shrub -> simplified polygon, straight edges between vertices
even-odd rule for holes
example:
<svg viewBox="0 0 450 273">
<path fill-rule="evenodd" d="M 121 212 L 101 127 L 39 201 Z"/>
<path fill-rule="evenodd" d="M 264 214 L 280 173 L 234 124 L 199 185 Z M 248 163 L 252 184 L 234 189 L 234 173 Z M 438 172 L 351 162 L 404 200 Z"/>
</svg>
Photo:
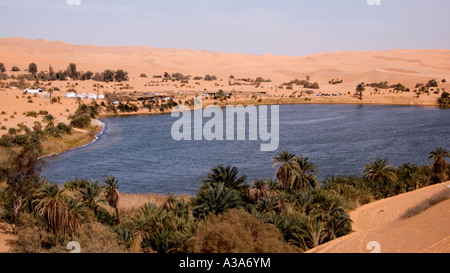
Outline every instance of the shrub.
<svg viewBox="0 0 450 273">
<path fill-rule="evenodd" d="M 66 123 L 60 122 L 59 122 L 56 127 L 56 129 L 57 129 L 59 133 L 66 134 L 70 134 L 72 133 L 72 129 L 71 126 L 64 124 Z"/>
<path fill-rule="evenodd" d="M 11 69 L 11 71 L 16 72 L 21 70 L 17 67 L 17 66 L 13 66 Z"/>
<path fill-rule="evenodd" d="M 127 104 L 129 103 L 125 104 L 119 103 L 119 105 L 117 107 L 118 110 L 122 112 L 137 112 L 139 108 L 137 105 L 133 104 Z"/>
<path fill-rule="evenodd" d="M 147 75 L 145 73 L 141 73 L 140 76 L 140 77 L 147 78 Z"/>
<path fill-rule="evenodd" d="M 126 81 L 128 80 L 128 72 L 127 72 L 123 70 L 120 69 L 115 72 L 114 78 L 117 82 Z"/>
<path fill-rule="evenodd" d="M 82 247 L 82 253 L 122 253 L 126 251 L 120 244 L 117 236 L 110 228 L 99 223 L 94 222 L 92 223 L 87 223 L 82 225 L 80 229 L 79 234 L 74 236 L 72 240 L 79 242 Z"/>
<path fill-rule="evenodd" d="M 430 80 L 426 85 L 426 87 L 438 87 L 438 82 L 434 79 Z"/>
<path fill-rule="evenodd" d="M 46 231 L 45 223 L 38 217 L 28 213 L 22 213 L 19 220 L 21 224 L 18 230 L 18 234 L 17 239 L 12 251 L 16 253 L 44 253 L 49 252 L 52 247 L 54 247 L 54 240 L 53 236 L 50 232 Z"/>
<path fill-rule="evenodd" d="M 404 218 L 409 218 L 419 214 L 423 212 L 432 206 L 444 201 L 450 199 L 450 189 L 445 189 L 444 191 L 436 193 L 433 196 L 419 204 L 407 210 L 402 216 Z"/>
<path fill-rule="evenodd" d="M 73 127 L 78 128 L 84 128 L 90 126 L 91 122 L 91 118 L 89 115 L 83 114 L 79 114 L 81 115 L 76 115 L 71 121 L 70 125 Z"/>
<path fill-rule="evenodd" d="M 298 252 L 298 250 L 284 242 L 281 234 L 273 225 L 265 224 L 248 213 L 236 210 L 231 210 L 224 214 L 217 216 L 213 215 L 208 217 L 205 225 L 198 229 L 196 235 L 190 242 L 187 247 L 189 252 L 200 253 L 275 253 Z"/>
<path fill-rule="evenodd" d="M 25 113 L 26 117 L 37 117 L 38 115 L 38 113 L 34 111 L 29 111 Z"/>
<path fill-rule="evenodd" d="M 6 69 L 3 63 L 0 63 L 0 72 L 2 72 L 2 73 L 6 71 Z"/>
<path fill-rule="evenodd" d="M 218 78 L 214 75 L 210 76 L 212 75 L 207 74 L 206 76 L 205 74 L 204 81 L 216 81 L 217 79 Z M 194 79 L 195 81 L 195 78 Z"/>
<path fill-rule="evenodd" d="M 67 73 L 70 78 L 74 80 L 78 79 L 80 74 L 77 70 L 76 64 L 72 63 L 70 63 L 67 69 Z"/>
<path fill-rule="evenodd" d="M 438 99 L 439 104 L 441 108 L 445 109 L 446 108 L 450 108 L 450 95 L 449 93 L 444 91 L 441 96 L 442 97 Z"/>
<path fill-rule="evenodd" d="M 102 80 L 106 82 L 112 82 L 114 81 L 114 77 L 115 75 L 114 71 L 113 71 L 109 69 L 105 70 L 102 74 Z"/>
<path fill-rule="evenodd" d="M 30 63 L 28 67 L 28 72 L 34 75 L 36 74 L 38 70 L 37 69 L 37 65 L 34 63 Z"/>
<path fill-rule="evenodd" d="M 0 137 L 0 146 L 6 147 L 8 147 L 6 148 L 11 147 L 12 143 L 8 135 L 5 134 Z"/>
</svg>

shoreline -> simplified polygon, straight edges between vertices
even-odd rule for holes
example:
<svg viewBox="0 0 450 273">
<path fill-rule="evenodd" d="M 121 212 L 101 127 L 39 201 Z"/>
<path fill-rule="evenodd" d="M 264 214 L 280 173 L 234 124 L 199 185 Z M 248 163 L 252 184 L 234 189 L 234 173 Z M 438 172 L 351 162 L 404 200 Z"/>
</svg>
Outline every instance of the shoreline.
<svg viewBox="0 0 450 273">
<path fill-rule="evenodd" d="M 223 109 L 227 106 L 235 106 L 240 105 L 244 106 L 252 105 L 256 106 L 267 105 L 306 105 L 310 104 L 319 105 L 363 105 L 386 106 L 405 106 L 424 107 L 428 107 L 439 108 L 439 104 L 437 102 L 433 104 L 427 103 L 412 104 L 410 103 L 393 103 L 379 102 L 381 103 L 373 102 L 343 102 L 321 101 L 311 101 L 307 102 L 303 101 L 280 101 L 284 99 L 277 99 L 279 101 L 271 102 L 258 102 L 243 100 L 237 100 L 232 103 L 221 103 L 215 104 Z M 170 114 L 172 111 L 166 112 L 158 112 L 128 112 L 113 114 L 109 114 L 103 113 L 98 116 L 101 118 L 105 118 L 125 116 L 157 115 Z M 212 103 L 204 103 L 203 101 L 202 109 L 205 109 L 206 106 L 215 105 Z M 189 107 L 191 111 L 194 110 L 193 107 Z"/>
<path fill-rule="evenodd" d="M 51 153 L 38 158 L 39 160 L 48 158 L 56 156 L 72 151 L 86 147 L 96 142 L 99 138 L 104 132 L 106 127 L 105 123 L 99 119 L 96 119 L 92 121 L 97 121 L 101 123 L 99 126 L 99 129 L 92 133 L 95 134 L 87 141 L 81 142 L 83 143 L 79 145 L 74 147 L 71 147 L 62 151 L 55 153 Z M 85 133 L 90 135 L 90 132 Z"/>
</svg>

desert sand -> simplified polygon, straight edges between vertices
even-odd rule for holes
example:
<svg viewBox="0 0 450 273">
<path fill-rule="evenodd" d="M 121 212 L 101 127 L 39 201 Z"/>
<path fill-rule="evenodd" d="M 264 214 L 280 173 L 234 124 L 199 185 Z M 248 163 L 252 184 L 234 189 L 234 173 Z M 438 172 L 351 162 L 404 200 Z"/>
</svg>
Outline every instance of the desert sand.
<svg viewBox="0 0 450 273">
<path fill-rule="evenodd" d="M 437 184 L 390 198 L 380 200 L 360 207 L 350 213 L 351 218 L 354 222 L 352 225 L 354 232 L 310 250 L 309 253 L 369 253 L 375 249 L 367 248 L 369 242 L 378 242 L 380 247 L 379 251 L 382 253 L 450 253 L 450 199 L 432 206 L 420 214 L 407 218 L 401 217 L 407 210 L 421 203 L 430 198 L 435 194 L 445 190 L 442 184 Z"/>
<path fill-rule="evenodd" d="M 283 104 L 294 103 L 385 104 L 438 106 L 437 99 L 441 96 L 432 92 L 418 96 L 413 91 L 417 83 L 426 83 L 433 78 L 439 82 L 439 90 L 450 89 L 450 82 L 441 83 L 442 79 L 450 78 L 450 50 L 399 50 L 356 52 L 329 52 L 304 56 L 249 55 L 178 49 L 127 46 L 119 47 L 103 47 L 91 45 L 74 45 L 56 41 L 34 40 L 19 38 L 0 38 L 1 62 L 5 64 L 7 74 L 16 76 L 27 73 L 28 64 L 32 62 L 36 63 L 39 71 L 48 71 L 50 64 L 55 71 L 67 69 L 68 63 L 76 63 L 78 71 L 102 72 L 107 69 L 123 69 L 129 73 L 129 81 L 119 83 L 115 82 L 107 83 L 90 80 L 86 81 L 76 80 L 40 82 L 43 89 L 58 88 L 52 96 L 60 98 L 60 103 L 50 103 L 50 99 L 33 97 L 30 104 L 28 97 L 23 95 L 23 90 L 15 89 L 12 85 L 8 88 L 0 88 L 0 114 L 0 135 L 6 133 L 8 129 L 22 122 L 30 127 L 41 118 L 25 117 L 24 112 L 46 110 L 56 118 L 58 122 L 68 122 L 68 116 L 74 112 L 78 104 L 75 99 L 66 99 L 65 95 L 69 89 L 82 93 L 103 94 L 107 92 L 115 92 L 126 95 L 141 94 L 152 92 L 171 97 L 176 101 L 184 101 L 207 92 L 216 92 L 221 89 L 234 95 L 227 102 L 233 104 Z M 367 87 L 362 100 L 354 96 L 356 85 L 362 82 L 371 83 L 386 81 L 391 85 L 401 83 L 412 92 L 398 92 L 391 89 L 383 89 L 376 92 L 374 88 Z M 159 78 L 153 78 L 154 75 L 164 75 L 164 72 L 203 77 L 208 74 L 217 76 L 217 81 L 190 80 L 184 84 L 179 81 L 164 82 Z M 297 79 L 304 80 L 308 75 L 310 83 L 317 82 L 321 89 L 314 89 L 312 94 L 301 93 L 309 89 L 294 85 L 292 89 L 281 88 L 282 84 Z M 255 79 L 260 77 L 271 82 L 262 82 L 258 87 L 240 79 Z M 344 82 L 338 84 L 329 84 L 331 79 L 339 79 Z M 337 93 L 341 96 L 317 96 L 324 93 Z M 14 72 L 10 71 L 12 66 L 18 66 L 21 71 Z M 148 109 L 140 109 L 137 114 L 148 114 Z M 204 101 L 204 106 L 216 102 L 211 99 Z M 145 73 L 147 77 L 140 77 L 141 73 Z"/>
<path fill-rule="evenodd" d="M 12 245 L 13 245 L 16 238 L 16 235 L 13 234 L 11 225 L 4 223 L 0 223 L 0 253 L 7 253 L 10 249 Z"/>
</svg>

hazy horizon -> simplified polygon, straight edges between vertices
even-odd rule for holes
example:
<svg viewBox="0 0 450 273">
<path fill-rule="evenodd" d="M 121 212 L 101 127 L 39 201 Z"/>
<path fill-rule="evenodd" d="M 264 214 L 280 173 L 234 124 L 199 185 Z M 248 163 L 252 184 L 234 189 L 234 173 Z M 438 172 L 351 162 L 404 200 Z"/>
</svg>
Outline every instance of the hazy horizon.
<svg viewBox="0 0 450 273">
<path fill-rule="evenodd" d="M 158 48 L 174 48 L 259 55 L 264 54 L 300 56 L 323 52 L 340 51 L 363 51 L 401 49 L 448 49 L 450 44 L 450 21 L 445 13 L 450 9 L 450 1 L 440 0 L 423 1 L 415 0 L 380 1 L 381 5 L 370 6 L 366 0 L 333 0 L 315 1 L 311 0 L 299 1 L 288 0 L 282 1 L 241 1 L 233 0 L 222 2 L 195 0 L 183 1 L 179 0 L 157 1 L 80 0 L 80 5 L 74 5 L 78 0 L 29 0 L 19 1 L 5 0 L 0 2 L 0 23 L 5 26 L 0 31 L 0 38 L 16 37 L 57 41 L 74 44 L 88 44 L 102 46 L 142 46 Z"/>
</svg>

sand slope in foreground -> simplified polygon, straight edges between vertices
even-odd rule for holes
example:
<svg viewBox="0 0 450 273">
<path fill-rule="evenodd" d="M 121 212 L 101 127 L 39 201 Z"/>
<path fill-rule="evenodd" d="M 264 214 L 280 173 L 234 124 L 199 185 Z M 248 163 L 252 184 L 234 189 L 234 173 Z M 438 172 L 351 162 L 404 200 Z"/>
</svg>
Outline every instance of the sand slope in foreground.
<svg viewBox="0 0 450 273">
<path fill-rule="evenodd" d="M 313 249 L 308 252 L 313 253 L 368 253 L 372 251 L 367 249 L 367 244 L 372 241 L 379 242 L 381 253 L 446 253 L 450 252 L 450 199 L 438 204 L 415 216 L 405 219 L 400 217 L 406 210 L 419 204 L 433 196 L 434 194 L 444 190 L 443 184 L 437 184 L 422 189 L 374 202 L 363 206 L 350 213 L 351 219 L 354 221 L 353 228 L 355 232 L 332 241 Z"/>
</svg>

